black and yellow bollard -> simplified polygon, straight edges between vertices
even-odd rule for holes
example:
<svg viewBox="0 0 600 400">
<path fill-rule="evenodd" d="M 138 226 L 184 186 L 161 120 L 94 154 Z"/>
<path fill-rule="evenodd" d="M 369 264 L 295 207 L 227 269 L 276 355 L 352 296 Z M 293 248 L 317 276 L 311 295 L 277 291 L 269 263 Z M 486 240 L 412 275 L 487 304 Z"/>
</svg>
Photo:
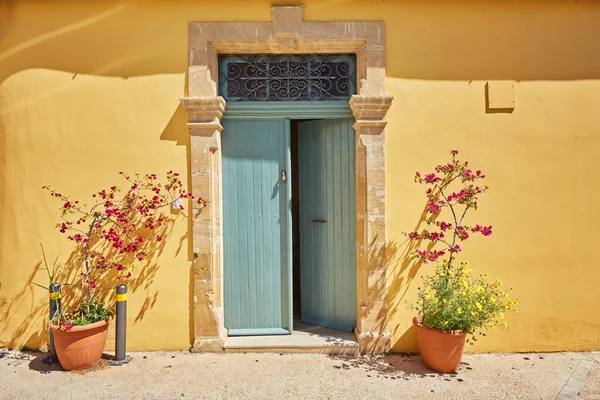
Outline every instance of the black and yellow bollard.
<svg viewBox="0 0 600 400">
<path fill-rule="evenodd" d="M 51 283 L 49 286 L 49 312 L 50 322 L 52 323 L 57 316 L 60 315 L 61 309 L 61 287 L 60 283 Z M 54 360 L 56 359 L 56 354 L 54 344 L 54 336 L 51 330 L 49 328 L 49 348 L 50 354 L 49 359 Z"/>
<path fill-rule="evenodd" d="M 131 357 L 126 355 L 126 326 L 127 320 L 126 316 L 127 296 L 127 289 L 126 285 L 122 284 L 116 287 L 116 325 L 115 348 L 115 357 L 109 361 L 109 365 L 121 365 L 131 361 Z"/>
</svg>

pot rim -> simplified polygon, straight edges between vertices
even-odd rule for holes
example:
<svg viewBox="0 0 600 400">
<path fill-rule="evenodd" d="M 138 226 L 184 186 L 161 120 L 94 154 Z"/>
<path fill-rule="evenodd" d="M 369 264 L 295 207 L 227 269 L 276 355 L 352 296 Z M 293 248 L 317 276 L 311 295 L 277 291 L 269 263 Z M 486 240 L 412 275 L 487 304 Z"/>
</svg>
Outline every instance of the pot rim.
<svg viewBox="0 0 600 400">
<path fill-rule="evenodd" d="M 84 325 L 79 325 L 73 326 L 71 330 L 65 331 L 60 331 L 59 326 L 51 322 L 50 322 L 49 326 L 52 331 L 55 332 L 73 332 L 84 331 L 104 326 L 109 324 L 109 321 L 102 320 L 90 324 Z"/>
<path fill-rule="evenodd" d="M 418 315 L 412 318 L 413 325 L 419 328 L 435 332 L 443 333 L 444 334 L 461 336 L 464 335 L 468 334 L 471 332 L 468 330 L 441 330 L 433 328 L 428 327 L 422 324 L 422 315 Z"/>
</svg>

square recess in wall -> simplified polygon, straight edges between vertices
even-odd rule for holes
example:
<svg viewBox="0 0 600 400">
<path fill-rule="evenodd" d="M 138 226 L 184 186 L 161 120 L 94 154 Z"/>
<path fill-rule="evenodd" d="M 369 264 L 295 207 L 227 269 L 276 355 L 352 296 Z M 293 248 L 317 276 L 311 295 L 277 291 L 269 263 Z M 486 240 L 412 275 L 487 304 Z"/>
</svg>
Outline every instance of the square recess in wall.
<svg viewBox="0 0 600 400">
<path fill-rule="evenodd" d="M 501 112 L 508 113 L 512 113 L 515 107 L 515 81 L 487 81 L 485 88 L 486 112 L 489 113 L 496 113 Z"/>
</svg>

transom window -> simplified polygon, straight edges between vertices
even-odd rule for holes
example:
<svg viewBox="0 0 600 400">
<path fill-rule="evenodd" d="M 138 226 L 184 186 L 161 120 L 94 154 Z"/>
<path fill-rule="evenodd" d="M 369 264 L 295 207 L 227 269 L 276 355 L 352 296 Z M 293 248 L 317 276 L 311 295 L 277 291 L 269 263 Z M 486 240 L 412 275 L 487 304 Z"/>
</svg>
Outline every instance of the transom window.
<svg viewBox="0 0 600 400">
<path fill-rule="evenodd" d="M 356 54 L 242 54 L 240 55 L 219 55 L 219 62 L 220 68 L 219 79 L 220 95 L 230 102 L 283 101 L 325 101 L 348 100 L 356 91 Z"/>
</svg>

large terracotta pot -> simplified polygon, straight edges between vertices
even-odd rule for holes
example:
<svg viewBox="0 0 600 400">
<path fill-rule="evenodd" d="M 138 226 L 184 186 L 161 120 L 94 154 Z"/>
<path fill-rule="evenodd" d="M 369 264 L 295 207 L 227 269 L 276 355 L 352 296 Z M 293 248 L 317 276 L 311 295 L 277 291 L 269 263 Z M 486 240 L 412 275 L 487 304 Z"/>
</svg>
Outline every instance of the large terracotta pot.
<svg viewBox="0 0 600 400">
<path fill-rule="evenodd" d="M 417 336 L 421 357 L 423 362 L 428 368 L 438 372 L 447 373 L 454 372 L 460 363 L 464 348 L 467 331 L 440 331 L 426 327 L 421 324 L 421 317 L 413 317 L 413 324 L 417 331 Z"/>
<path fill-rule="evenodd" d="M 52 324 L 49 326 L 54 336 L 54 344 L 57 356 L 61 365 L 64 370 L 79 370 L 89 368 L 97 364 L 101 359 L 107 338 L 108 330 L 108 322 L 104 321 L 100 321 L 84 326 L 74 326 L 70 331 L 60 331 L 58 325 Z"/>
</svg>

